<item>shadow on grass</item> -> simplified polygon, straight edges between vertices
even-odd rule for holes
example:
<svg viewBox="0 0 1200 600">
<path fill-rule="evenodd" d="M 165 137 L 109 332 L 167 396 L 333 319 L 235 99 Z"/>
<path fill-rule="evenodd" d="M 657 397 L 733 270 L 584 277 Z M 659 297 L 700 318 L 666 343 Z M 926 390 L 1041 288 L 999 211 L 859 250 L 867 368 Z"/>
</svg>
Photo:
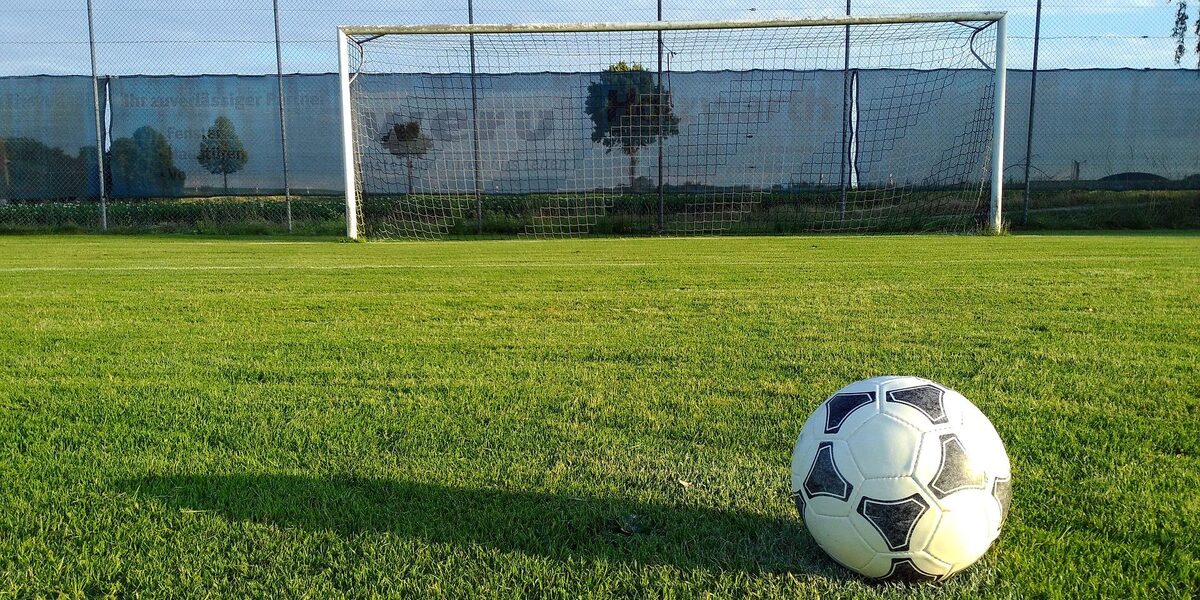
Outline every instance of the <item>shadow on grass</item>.
<svg viewBox="0 0 1200 600">
<path fill-rule="evenodd" d="M 323 479 L 297 476 L 244 474 L 240 475 L 186 475 L 142 478 L 118 482 L 117 489 L 146 498 L 154 498 L 177 510 L 213 512 L 227 519 L 315 531 L 333 531 L 348 537 L 362 533 L 387 533 L 439 544 L 484 547 L 561 559 L 606 560 L 651 565 L 758 572 L 818 573 L 839 578 L 845 574 L 825 558 L 796 518 L 774 518 L 746 512 L 724 511 L 692 506 L 645 503 L 618 498 L 587 498 L 528 492 L 462 488 L 411 482 L 352 478 Z"/>
</svg>

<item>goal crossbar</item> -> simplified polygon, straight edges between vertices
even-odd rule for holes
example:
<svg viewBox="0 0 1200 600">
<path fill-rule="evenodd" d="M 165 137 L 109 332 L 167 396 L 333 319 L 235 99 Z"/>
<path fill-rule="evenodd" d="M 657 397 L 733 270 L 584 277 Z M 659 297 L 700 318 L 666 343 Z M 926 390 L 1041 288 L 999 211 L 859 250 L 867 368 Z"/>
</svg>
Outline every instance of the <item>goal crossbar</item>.
<svg viewBox="0 0 1200 600">
<path fill-rule="evenodd" d="M 841 16 L 816 18 L 752 20 L 622 22 L 488 24 L 376 25 L 342 25 L 337 29 L 346 35 L 381 35 L 533 33 L 625 32 L 632 31 L 668 31 L 767 28 L 870 25 L 904 23 L 979 22 L 998 22 L 1006 16 L 1006 12 L 948 12 L 944 13 L 917 13 L 862 16 Z"/>
</svg>

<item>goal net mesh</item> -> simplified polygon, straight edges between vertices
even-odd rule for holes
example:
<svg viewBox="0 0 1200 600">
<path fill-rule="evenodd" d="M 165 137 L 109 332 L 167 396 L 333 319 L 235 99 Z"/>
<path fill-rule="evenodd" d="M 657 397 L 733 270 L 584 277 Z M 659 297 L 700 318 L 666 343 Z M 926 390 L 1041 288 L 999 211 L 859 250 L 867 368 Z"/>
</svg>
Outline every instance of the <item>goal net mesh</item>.
<svg viewBox="0 0 1200 600">
<path fill-rule="evenodd" d="M 993 123 L 996 28 L 990 21 L 572 33 L 403 34 L 351 37 L 349 64 L 355 166 L 362 232 L 370 238 L 427 238 L 479 234 L 543 236 L 955 230 L 975 229 L 985 220 Z"/>
</svg>

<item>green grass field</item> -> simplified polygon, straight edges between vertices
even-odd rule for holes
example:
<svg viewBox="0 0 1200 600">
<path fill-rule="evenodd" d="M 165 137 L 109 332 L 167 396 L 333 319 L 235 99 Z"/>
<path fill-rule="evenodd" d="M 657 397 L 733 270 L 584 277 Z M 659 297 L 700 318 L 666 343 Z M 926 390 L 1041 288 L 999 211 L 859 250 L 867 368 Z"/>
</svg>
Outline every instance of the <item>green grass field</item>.
<svg viewBox="0 0 1200 600">
<path fill-rule="evenodd" d="M 326 240 L 58 236 L 0 238 L 0 596 L 313 597 L 349 596 L 559 598 L 638 597 L 1192 597 L 1200 591 L 1200 238 L 1195 233 L 1122 235 L 823 237 L 350 244 Z M 892 373 L 925 375 L 962 391 L 991 417 L 1007 444 L 1015 473 L 1013 511 L 1000 539 L 980 564 L 939 587 L 874 586 L 831 563 L 807 536 L 787 496 L 790 448 L 807 414 L 827 395 L 851 380 Z"/>
</svg>

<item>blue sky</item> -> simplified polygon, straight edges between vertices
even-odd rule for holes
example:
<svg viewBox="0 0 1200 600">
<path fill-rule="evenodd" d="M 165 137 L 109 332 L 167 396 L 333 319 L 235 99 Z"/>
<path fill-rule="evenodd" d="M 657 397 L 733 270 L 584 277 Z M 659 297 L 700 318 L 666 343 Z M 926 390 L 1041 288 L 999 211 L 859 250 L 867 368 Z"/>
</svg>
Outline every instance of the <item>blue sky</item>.
<svg viewBox="0 0 1200 600">
<path fill-rule="evenodd" d="M 271 0 L 95 0 L 100 73 L 115 75 L 144 74 L 269 73 L 275 70 Z M 1167 0 L 1129 0 L 1073 2 L 1069 0 L 1045 0 L 1041 65 L 1045 68 L 1123 67 L 1173 68 L 1173 42 L 1168 38 L 1175 6 Z M 327 72 L 337 69 L 332 39 L 336 24 L 465 22 L 465 0 L 349 0 L 333 3 L 314 0 L 282 0 L 285 72 Z M 85 0 L 6 0 L 0 8 L 0 75 L 89 73 Z M 653 20 L 656 10 L 652 2 L 624 0 L 561 0 L 516 2 L 496 0 L 477 0 L 476 22 Z M 1027 68 L 1031 61 L 1034 1 L 961 0 L 950 5 L 932 0 L 856 0 L 853 9 L 860 14 L 941 10 L 1008 10 L 1010 14 L 1010 67 Z M 836 14 L 844 10 L 844 2 L 815 0 L 677 0 L 665 2 L 665 17 L 671 20 L 736 19 Z M 1195 57 L 1188 57 L 1184 66 L 1195 67 Z"/>
</svg>

